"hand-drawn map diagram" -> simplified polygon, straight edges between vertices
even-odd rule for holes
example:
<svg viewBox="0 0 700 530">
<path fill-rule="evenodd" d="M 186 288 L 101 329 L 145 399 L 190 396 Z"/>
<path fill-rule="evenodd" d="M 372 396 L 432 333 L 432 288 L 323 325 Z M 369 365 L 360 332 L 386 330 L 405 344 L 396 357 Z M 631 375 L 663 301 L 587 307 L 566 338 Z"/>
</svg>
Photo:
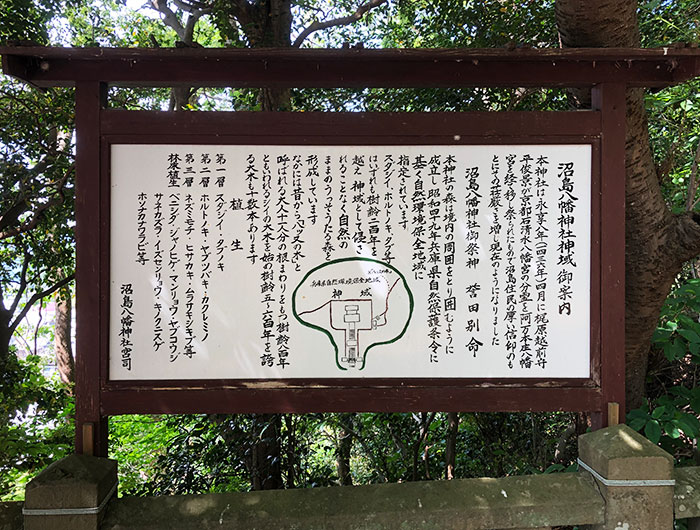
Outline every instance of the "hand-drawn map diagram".
<svg viewBox="0 0 700 530">
<path fill-rule="evenodd" d="M 295 318 L 302 324 L 326 334 L 333 346 L 337 364 L 341 370 L 354 369 L 363 370 L 367 361 L 367 352 L 374 347 L 393 343 L 403 336 L 409 324 L 413 308 L 413 298 L 405 278 L 392 265 L 367 258 L 344 258 L 320 265 L 308 273 L 296 289 L 293 296 L 293 309 Z"/>
<path fill-rule="evenodd" d="M 109 380 L 253 380 L 367 378 L 585 378 L 590 376 L 591 254 L 591 145 L 261 145 L 111 144 L 110 149 L 110 203 Z"/>
</svg>

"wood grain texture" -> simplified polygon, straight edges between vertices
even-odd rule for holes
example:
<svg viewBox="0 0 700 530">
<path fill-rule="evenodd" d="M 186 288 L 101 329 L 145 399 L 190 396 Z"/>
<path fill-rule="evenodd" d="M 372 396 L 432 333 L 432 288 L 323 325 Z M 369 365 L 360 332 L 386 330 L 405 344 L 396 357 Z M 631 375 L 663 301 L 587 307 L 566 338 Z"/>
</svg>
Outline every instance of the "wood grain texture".
<svg viewBox="0 0 700 530">
<path fill-rule="evenodd" d="M 97 80 L 116 85 L 146 86 L 217 86 L 256 87 L 388 87 L 553 86 L 565 87 L 588 86 L 602 82 L 624 82 L 631 86 L 668 86 L 700 74 L 700 52 L 696 49 L 532 49 L 366 49 L 350 50 L 267 48 L 255 49 L 214 49 L 210 48 L 162 49 L 0 47 L 4 72 L 39 86 L 71 85 L 79 81 Z"/>
</svg>

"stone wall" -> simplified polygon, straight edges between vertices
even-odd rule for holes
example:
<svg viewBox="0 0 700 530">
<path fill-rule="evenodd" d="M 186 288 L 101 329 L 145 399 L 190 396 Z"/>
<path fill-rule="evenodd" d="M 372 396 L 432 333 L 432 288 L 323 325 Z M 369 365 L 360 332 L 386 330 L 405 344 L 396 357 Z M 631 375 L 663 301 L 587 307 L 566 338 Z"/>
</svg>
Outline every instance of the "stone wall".
<svg viewBox="0 0 700 530">
<path fill-rule="evenodd" d="M 546 529 L 557 526 L 575 525 L 592 530 L 672 530 L 674 518 L 700 518 L 700 468 L 687 468 L 674 471 L 672 457 L 627 426 L 619 425 L 584 435 L 579 438 L 580 472 L 571 473 L 392 484 L 184 496 L 116 498 L 116 461 L 75 454 L 51 465 L 27 485 L 25 503 L 0 503 L 0 530 L 128 530 L 206 530 L 210 529 L 301 530 L 462 530 Z"/>
</svg>

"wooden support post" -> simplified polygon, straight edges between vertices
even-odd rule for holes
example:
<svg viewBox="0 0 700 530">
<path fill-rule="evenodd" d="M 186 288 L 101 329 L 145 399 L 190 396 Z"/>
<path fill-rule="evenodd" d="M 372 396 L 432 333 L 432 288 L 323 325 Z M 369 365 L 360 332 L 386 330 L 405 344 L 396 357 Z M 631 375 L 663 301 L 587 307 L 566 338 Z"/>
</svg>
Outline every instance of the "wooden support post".
<svg viewBox="0 0 700 530">
<path fill-rule="evenodd" d="M 625 411 L 625 388 L 624 384 L 625 364 L 625 288 L 624 284 L 625 272 L 625 185 L 626 85 L 622 83 L 602 83 L 594 87 L 592 93 L 592 107 L 601 111 L 602 119 L 601 164 L 601 221 L 600 232 L 592 237 L 600 237 L 601 267 L 601 323 L 600 338 L 602 346 L 601 355 L 601 385 L 603 409 L 602 426 L 615 424 L 610 422 L 609 411 L 605 404 L 613 402 L 618 404 L 618 410 Z"/>
<path fill-rule="evenodd" d="M 82 424 L 82 444 L 83 454 L 89 456 L 94 456 L 94 445 L 95 424 L 93 423 L 87 422 Z"/>
<path fill-rule="evenodd" d="M 100 304 L 102 295 L 99 270 L 109 264 L 101 264 L 100 229 L 100 115 L 104 104 L 106 92 L 104 84 L 97 81 L 82 81 L 76 83 L 76 190 L 75 194 L 76 224 L 76 302 L 77 306 L 76 341 L 76 426 L 75 449 L 77 453 L 98 456 L 107 456 L 107 439 L 108 431 L 107 418 L 101 416 L 100 397 L 100 355 L 101 339 Z"/>
<path fill-rule="evenodd" d="M 608 405 L 608 426 L 614 426 L 620 424 L 619 411 L 619 403 L 609 402 Z"/>
<path fill-rule="evenodd" d="M 605 427 L 605 421 L 607 421 L 607 418 L 602 411 L 597 411 L 589 413 L 590 421 L 590 430 L 594 431 Z"/>
</svg>

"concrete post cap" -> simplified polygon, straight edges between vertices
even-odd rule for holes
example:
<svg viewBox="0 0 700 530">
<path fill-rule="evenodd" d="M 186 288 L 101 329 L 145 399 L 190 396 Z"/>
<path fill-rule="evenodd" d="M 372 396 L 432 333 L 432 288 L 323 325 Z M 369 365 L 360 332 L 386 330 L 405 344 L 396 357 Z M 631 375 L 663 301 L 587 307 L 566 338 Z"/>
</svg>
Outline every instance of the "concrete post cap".
<svg viewBox="0 0 700 530">
<path fill-rule="evenodd" d="M 582 461 L 606 479 L 611 480 L 673 480 L 673 457 L 665 451 L 626 425 L 622 424 L 584 434 L 579 437 L 579 456 Z"/>
<path fill-rule="evenodd" d="M 112 493 L 117 482 L 117 461 L 108 459 L 76 454 L 72 454 L 50 465 L 27 484 L 25 491 L 25 509 L 32 510 L 98 508 L 107 496 Z"/>
</svg>

